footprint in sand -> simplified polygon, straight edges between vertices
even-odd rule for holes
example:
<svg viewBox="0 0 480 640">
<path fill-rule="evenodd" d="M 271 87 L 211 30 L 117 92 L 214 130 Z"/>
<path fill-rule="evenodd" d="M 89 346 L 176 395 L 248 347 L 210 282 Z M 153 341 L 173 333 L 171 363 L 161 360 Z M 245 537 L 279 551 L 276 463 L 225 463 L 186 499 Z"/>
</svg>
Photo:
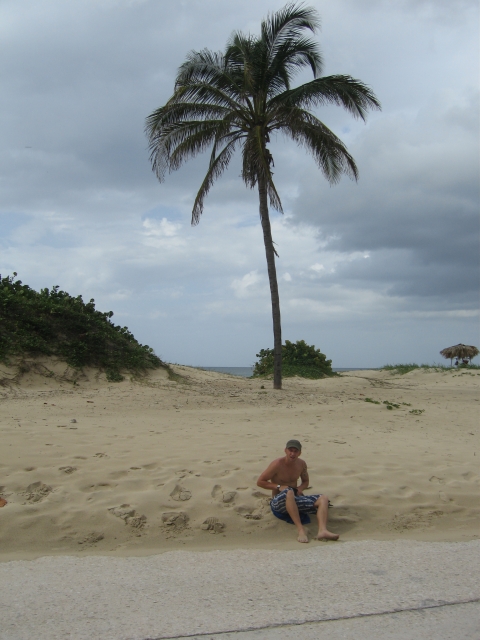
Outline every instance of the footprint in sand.
<svg viewBox="0 0 480 640">
<path fill-rule="evenodd" d="M 184 488 L 179 485 L 176 485 L 172 492 L 171 491 L 170 496 L 173 500 L 180 501 L 186 501 L 190 499 L 192 495 L 190 491 Z"/>
<path fill-rule="evenodd" d="M 221 485 L 215 485 L 212 490 L 211 496 L 220 502 L 228 504 L 233 502 L 237 494 L 237 491 L 223 491 Z"/>
<path fill-rule="evenodd" d="M 259 491 L 254 491 L 252 491 L 252 495 L 256 500 L 256 505 L 252 507 L 251 505 L 239 505 L 235 507 L 235 511 L 245 518 L 253 520 L 261 520 L 269 511 L 270 496 Z"/>
<path fill-rule="evenodd" d="M 76 467 L 68 466 L 63 466 L 65 467 L 60 467 L 59 470 L 64 472 L 66 474 L 70 474 L 74 473 L 77 469 Z"/>
<path fill-rule="evenodd" d="M 26 500 L 33 503 L 41 501 L 53 491 L 52 487 L 45 484 L 40 481 L 29 484 L 24 493 Z"/>
<path fill-rule="evenodd" d="M 462 477 L 469 481 L 477 479 L 478 476 L 477 475 L 470 471 L 461 474 Z"/>
<path fill-rule="evenodd" d="M 417 493 L 413 489 L 407 486 L 401 486 L 398 491 L 397 493 L 400 497 L 407 498 L 411 498 Z M 374 485 L 374 488 L 376 488 L 376 485 Z"/>
<path fill-rule="evenodd" d="M 263 510 L 260 506 L 260 508 L 255 508 L 245 505 L 238 505 L 234 510 L 246 519 L 259 520 L 263 518 Z"/>
<path fill-rule="evenodd" d="M 259 491 L 252 491 L 252 497 L 256 498 L 256 506 L 254 510 L 250 516 L 253 519 L 261 519 L 266 513 L 270 512 L 270 506 L 271 496 Z"/>
<path fill-rule="evenodd" d="M 97 452 L 99 453 L 94 454 L 94 458 L 95 457 L 99 458 L 108 457 L 106 453 L 101 452 Z"/>
<path fill-rule="evenodd" d="M 98 483 L 81 487 L 81 491 L 86 492 L 90 492 L 101 491 L 112 488 L 115 486 L 105 482 L 103 482 Z"/>
<path fill-rule="evenodd" d="M 396 514 L 391 523 L 389 523 L 388 528 L 399 531 L 411 529 L 421 528 L 421 529 L 432 526 L 435 519 L 442 516 L 444 512 L 440 510 L 431 510 L 421 507 L 417 507 L 412 512 L 404 514 Z"/>
<path fill-rule="evenodd" d="M 108 510 L 114 515 L 124 520 L 126 524 L 136 529 L 143 529 L 147 523 L 147 519 L 145 515 L 138 515 L 136 511 L 128 504 L 123 504 L 118 507 L 109 508 Z"/>
<path fill-rule="evenodd" d="M 214 517 L 209 517 L 201 524 L 201 529 L 213 534 L 220 533 L 225 529 L 225 524 L 221 522 L 218 518 Z"/>
<path fill-rule="evenodd" d="M 198 476 L 200 474 L 195 474 L 195 472 L 191 470 L 184 469 L 175 472 L 179 479 L 181 479 L 187 476 L 187 474 L 191 474 L 190 475 L 194 474 Z"/>
<path fill-rule="evenodd" d="M 162 522 L 165 527 L 169 530 L 176 533 L 180 533 L 187 527 L 189 519 L 188 515 L 184 512 L 166 512 L 162 514 Z"/>
<path fill-rule="evenodd" d="M 126 470 L 122 470 L 120 471 L 114 471 L 109 473 L 109 476 L 113 479 L 118 479 L 127 476 L 129 472 Z"/>
<path fill-rule="evenodd" d="M 84 537 L 83 540 L 78 541 L 78 544 L 83 545 L 89 546 L 95 544 L 100 541 L 104 539 L 104 534 L 102 533 L 93 532 Z"/>
<path fill-rule="evenodd" d="M 331 517 L 333 521 L 341 523 L 347 523 L 354 524 L 360 522 L 362 519 L 358 513 L 354 511 L 351 507 L 345 506 L 337 506 L 334 513 Z M 336 497 L 336 505 L 338 500 L 344 497 L 340 495 Z"/>
<path fill-rule="evenodd" d="M 265 500 L 269 503 L 271 498 L 272 497 L 267 494 L 263 493 L 259 491 L 253 491 L 252 494 L 252 496 L 258 499 Z"/>
</svg>

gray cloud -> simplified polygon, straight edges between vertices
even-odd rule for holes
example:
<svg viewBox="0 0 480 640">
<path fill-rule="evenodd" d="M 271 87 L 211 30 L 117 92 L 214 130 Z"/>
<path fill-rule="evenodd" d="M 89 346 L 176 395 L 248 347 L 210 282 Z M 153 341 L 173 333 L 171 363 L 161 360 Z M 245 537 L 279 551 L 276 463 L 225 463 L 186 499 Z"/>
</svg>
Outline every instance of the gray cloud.
<svg viewBox="0 0 480 640">
<path fill-rule="evenodd" d="M 478 113 L 478 96 L 471 97 L 460 106 L 449 107 L 411 117 L 386 117 L 378 121 L 351 146 L 361 170 L 360 184 L 345 183 L 330 189 L 313 178 L 313 171 L 309 170 L 294 208 L 297 218 L 318 225 L 320 237 L 331 251 L 371 251 L 371 259 L 361 272 L 350 267 L 342 276 L 390 282 L 392 295 L 430 295 L 455 296 L 466 294 L 463 298 L 468 307 L 475 303 L 474 293 L 478 290 L 478 211 L 479 195 L 478 128 L 474 115 Z M 390 263 L 395 269 L 380 264 L 375 252 L 389 250 Z M 396 259 L 395 252 L 402 252 Z"/>
</svg>

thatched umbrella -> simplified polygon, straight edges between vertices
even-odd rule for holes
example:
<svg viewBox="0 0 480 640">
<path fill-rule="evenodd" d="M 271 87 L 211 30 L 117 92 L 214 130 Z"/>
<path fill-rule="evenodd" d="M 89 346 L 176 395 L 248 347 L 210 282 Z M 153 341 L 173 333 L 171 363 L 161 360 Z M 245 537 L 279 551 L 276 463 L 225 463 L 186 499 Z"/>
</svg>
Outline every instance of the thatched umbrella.
<svg viewBox="0 0 480 640">
<path fill-rule="evenodd" d="M 472 358 L 476 356 L 480 353 L 478 348 L 474 346 L 462 344 L 459 344 L 454 346 L 443 349 L 440 353 L 446 359 L 450 358 L 452 364 L 453 358 L 464 359 L 468 358 L 471 361 Z"/>
</svg>

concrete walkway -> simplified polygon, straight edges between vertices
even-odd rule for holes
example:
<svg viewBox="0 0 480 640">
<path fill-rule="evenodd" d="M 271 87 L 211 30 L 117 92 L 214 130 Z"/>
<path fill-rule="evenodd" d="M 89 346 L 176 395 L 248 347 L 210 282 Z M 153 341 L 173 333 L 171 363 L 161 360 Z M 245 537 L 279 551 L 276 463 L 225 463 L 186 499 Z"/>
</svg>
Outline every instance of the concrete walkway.
<svg viewBox="0 0 480 640">
<path fill-rule="evenodd" d="M 371 639 L 420 640 L 480 640 L 480 541 L 460 543 L 426 543 L 396 540 L 391 542 L 369 541 L 338 543 L 313 543 L 296 551 L 247 550 L 200 552 L 175 551 L 148 557 L 46 557 L 33 561 L 16 561 L 0 564 L 1 640 L 146 640 L 176 638 L 255 640 Z"/>
</svg>

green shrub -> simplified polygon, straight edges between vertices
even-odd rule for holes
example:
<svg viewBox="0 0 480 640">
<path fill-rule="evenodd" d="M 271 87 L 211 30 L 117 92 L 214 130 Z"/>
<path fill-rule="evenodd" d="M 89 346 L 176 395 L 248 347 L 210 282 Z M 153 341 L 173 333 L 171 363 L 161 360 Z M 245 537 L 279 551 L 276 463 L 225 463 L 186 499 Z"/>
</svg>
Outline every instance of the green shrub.
<svg viewBox="0 0 480 640">
<path fill-rule="evenodd" d="M 390 401 L 386 400 L 382 403 L 387 406 L 385 407 L 389 410 L 398 409 L 401 405 L 406 406 L 411 406 L 411 403 L 404 403 L 406 402 L 397 403 Z M 381 402 L 368 397 L 367 397 L 363 399 L 366 402 L 375 404 L 379 405 L 382 404 Z"/>
<path fill-rule="evenodd" d="M 403 375 L 417 369 L 422 368 L 431 368 L 427 365 L 420 365 L 413 363 L 405 364 L 386 365 L 381 368 L 381 370 L 385 370 L 394 372 Z"/>
<path fill-rule="evenodd" d="M 422 369 L 431 371 L 446 372 L 454 372 L 460 369 L 480 369 L 480 365 L 470 364 L 460 364 L 456 366 L 453 366 L 441 364 L 432 364 L 434 365 L 422 364 L 420 365 L 413 363 L 406 364 L 384 365 L 380 370 L 390 371 L 398 374 L 403 375 L 417 369 Z"/>
<path fill-rule="evenodd" d="M 387 409 L 392 410 L 393 408 L 397 408 L 397 409 L 401 406 L 397 403 L 396 403 L 389 401 L 383 401 L 383 405 L 384 403 L 387 407 Z"/>
<path fill-rule="evenodd" d="M 327 360 L 325 355 L 313 345 L 307 345 L 304 340 L 298 341 L 295 344 L 287 340 L 282 347 L 282 373 L 283 377 L 299 376 L 304 378 L 317 379 L 327 376 L 332 376 L 337 375 L 331 368 L 331 360 Z M 254 366 L 253 377 L 258 377 L 273 375 L 274 353 L 273 349 L 263 349 L 255 356 L 260 359 Z"/>
<path fill-rule="evenodd" d="M 8 362 L 9 356 L 36 355 L 57 356 L 73 367 L 93 366 L 104 370 L 109 381 L 119 381 L 123 379 L 120 371 L 140 372 L 164 366 L 149 346 L 139 344 L 127 327 L 116 326 L 111 320 L 113 313 L 96 311 L 93 298 L 86 304 L 80 296 L 74 297 L 54 286 L 50 291 L 47 287 L 38 292 L 14 278 L 18 274 L 14 273 L 12 277 L 0 278 L 0 361 Z"/>
</svg>

